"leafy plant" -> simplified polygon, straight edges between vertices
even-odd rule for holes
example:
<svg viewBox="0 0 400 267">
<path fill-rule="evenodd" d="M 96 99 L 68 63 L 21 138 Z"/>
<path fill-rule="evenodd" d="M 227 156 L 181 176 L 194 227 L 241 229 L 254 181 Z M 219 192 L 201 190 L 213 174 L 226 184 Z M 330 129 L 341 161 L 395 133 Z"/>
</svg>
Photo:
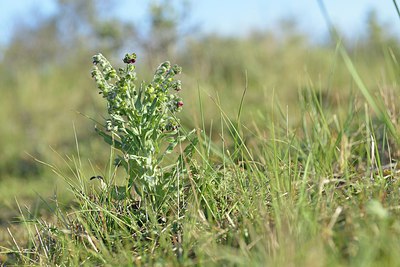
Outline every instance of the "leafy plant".
<svg viewBox="0 0 400 267">
<path fill-rule="evenodd" d="M 103 137 L 106 143 L 112 146 L 120 152 L 115 161 L 116 166 L 123 166 L 128 176 L 126 187 L 126 191 L 135 190 L 141 198 L 145 195 L 154 196 L 158 190 L 170 182 L 166 178 L 171 177 L 173 170 L 166 174 L 161 164 L 165 156 L 174 150 L 178 144 L 187 138 L 180 132 L 179 119 L 174 115 L 182 110 L 183 102 L 178 93 L 181 89 L 181 81 L 174 77 L 182 72 L 181 66 L 173 65 L 167 61 L 158 66 L 150 83 L 143 82 L 139 85 L 136 84 L 137 78 L 135 70 L 136 54 L 132 54 L 126 54 L 123 60 L 125 67 L 116 71 L 102 54 L 94 55 L 93 60 L 94 66 L 92 72 L 92 76 L 95 80 L 100 93 L 107 100 L 108 116 L 101 130 L 96 127 L 96 131 Z M 189 152 L 195 147 L 191 143 L 185 152 Z M 182 163 L 181 156 L 178 160 Z"/>
</svg>

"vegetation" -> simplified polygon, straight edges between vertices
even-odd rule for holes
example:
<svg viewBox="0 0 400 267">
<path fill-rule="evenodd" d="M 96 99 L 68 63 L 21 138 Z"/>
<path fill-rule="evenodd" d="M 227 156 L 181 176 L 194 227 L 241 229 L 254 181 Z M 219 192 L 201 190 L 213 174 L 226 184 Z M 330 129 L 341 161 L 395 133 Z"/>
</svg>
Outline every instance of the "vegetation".
<svg viewBox="0 0 400 267">
<path fill-rule="evenodd" d="M 146 46 L 147 37 L 141 39 L 136 27 L 113 18 L 102 20 L 86 14 L 101 14 L 104 10 L 99 1 L 87 1 L 87 5 L 81 6 L 75 1 L 58 1 L 67 11 L 42 20 L 37 26 L 23 26 L 4 50 L 0 68 L 4 78 L 0 82 L 3 95 L 0 106 L 2 119 L 0 145 L 3 149 L 0 164 L 1 181 L 0 262 L 6 264 L 43 265 L 117 265 L 285 266 L 399 266 L 398 253 L 400 248 L 399 175 L 399 106 L 396 92 L 399 88 L 398 63 L 400 44 L 376 19 L 375 13 L 370 13 L 367 33 L 360 43 L 334 39 L 322 44 L 314 44 L 290 23 L 283 24 L 284 36 L 271 32 L 255 32 L 243 38 L 213 36 L 189 37 L 177 45 L 180 21 L 163 13 L 171 7 L 167 2 L 149 7 L 151 32 L 169 32 Z M 126 54 L 120 67 L 113 67 L 131 39 L 125 38 L 127 32 L 137 37 L 136 54 Z M 65 38 L 60 25 L 71 20 L 80 25 Z M 184 68 L 168 63 L 156 65 L 167 57 Z M 169 47 L 163 54 L 162 46 Z"/>
</svg>

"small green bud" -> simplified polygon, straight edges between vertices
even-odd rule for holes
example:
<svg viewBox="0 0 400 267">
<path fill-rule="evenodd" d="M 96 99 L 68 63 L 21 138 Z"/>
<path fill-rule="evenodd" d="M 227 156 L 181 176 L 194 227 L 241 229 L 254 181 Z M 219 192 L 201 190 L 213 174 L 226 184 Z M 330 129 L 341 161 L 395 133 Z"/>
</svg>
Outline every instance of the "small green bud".
<svg viewBox="0 0 400 267">
<path fill-rule="evenodd" d="M 147 89 L 147 93 L 152 94 L 154 92 L 154 88 L 152 86 L 148 86 Z"/>
<path fill-rule="evenodd" d="M 108 73 L 106 73 L 105 78 L 106 80 L 110 80 L 110 79 L 118 77 L 117 76 L 116 71 L 114 69 L 110 69 Z"/>
<path fill-rule="evenodd" d="M 179 65 L 175 64 L 172 68 L 173 73 L 176 75 L 180 74 L 182 73 L 182 69 Z"/>
<path fill-rule="evenodd" d="M 102 54 L 98 54 L 98 55 L 93 56 L 93 64 L 97 65 L 100 61 L 101 55 Z"/>
<path fill-rule="evenodd" d="M 175 91 L 179 92 L 181 90 L 182 86 L 181 81 L 179 80 L 177 80 L 173 82 L 172 87 Z"/>
</svg>

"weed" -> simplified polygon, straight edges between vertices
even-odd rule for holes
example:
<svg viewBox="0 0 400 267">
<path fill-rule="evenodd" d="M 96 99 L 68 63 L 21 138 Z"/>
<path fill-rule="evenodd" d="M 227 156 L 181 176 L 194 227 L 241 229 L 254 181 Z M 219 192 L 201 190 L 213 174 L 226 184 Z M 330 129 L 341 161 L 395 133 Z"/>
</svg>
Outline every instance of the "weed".
<svg viewBox="0 0 400 267">
<path fill-rule="evenodd" d="M 171 153 L 177 145 L 183 142 L 188 137 L 180 131 L 179 120 L 175 117 L 176 113 L 181 111 L 183 107 L 183 101 L 177 94 L 181 89 L 181 81 L 174 79 L 176 75 L 180 74 L 182 70 L 178 65 L 172 65 L 168 62 L 164 62 L 156 69 L 153 79 L 150 83 L 142 82 L 138 87 L 135 83 L 136 79 L 135 66 L 136 54 L 127 54 L 123 60 L 126 66 L 116 71 L 103 55 L 99 54 L 93 57 L 94 66 L 92 74 L 102 95 L 106 99 L 109 117 L 104 124 L 102 129 L 96 128 L 97 132 L 104 138 L 105 142 L 120 152 L 115 161 L 115 166 L 123 166 L 128 176 L 126 187 L 127 192 L 135 192 L 139 198 L 144 200 L 145 195 L 154 211 L 159 208 L 158 204 L 164 199 L 163 191 L 172 192 L 167 188 L 174 185 L 173 178 L 177 176 L 177 172 L 183 172 L 182 162 L 178 163 L 177 168 L 162 168 L 161 164 L 165 156 Z M 191 153 L 194 145 L 189 145 L 186 152 Z"/>
</svg>

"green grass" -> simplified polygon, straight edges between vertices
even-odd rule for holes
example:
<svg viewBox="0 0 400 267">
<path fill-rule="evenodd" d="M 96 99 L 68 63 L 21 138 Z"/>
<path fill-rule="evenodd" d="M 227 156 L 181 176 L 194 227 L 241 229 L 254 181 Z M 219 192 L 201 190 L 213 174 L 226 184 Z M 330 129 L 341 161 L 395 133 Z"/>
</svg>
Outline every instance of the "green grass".
<svg viewBox="0 0 400 267">
<path fill-rule="evenodd" d="M 63 211 L 57 205 L 50 208 L 53 217 L 49 223 L 39 217 L 31 219 L 21 218 L 28 234 L 27 243 L 11 242 L 3 249 L 8 261 L 27 264 L 104 265 L 150 265 L 265 266 L 399 266 L 397 254 L 400 248 L 398 236 L 400 229 L 398 198 L 399 177 L 396 168 L 382 167 L 398 152 L 394 137 L 386 130 L 384 122 L 375 121 L 363 99 L 354 99 L 348 103 L 347 115 L 344 121 L 334 113 L 325 111 L 313 89 L 309 87 L 299 98 L 302 121 L 297 127 L 288 127 L 288 116 L 276 105 L 272 114 L 263 114 L 265 130 L 243 118 L 235 118 L 244 123 L 239 125 L 228 116 L 215 100 L 219 115 L 214 122 L 219 124 L 219 138 L 209 139 L 213 132 L 197 131 L 200 142 L 194 158 L 187 160 L 186 164 L 190 171 L 178 179 L 181 194 L 171 193 L 164 213 L 156 214 L 149 212 L 147 220 L 131 200 L 111 200 L 99 192 L 99 185 L 86 179 L 92 175 L 77 156 L 65 160 L 62 166 L 68 165 L 76 177 L 66 174 L 55 166 L 50 167 L 67 181 L 75 197 L 75 207 Z"/>
</svg>

